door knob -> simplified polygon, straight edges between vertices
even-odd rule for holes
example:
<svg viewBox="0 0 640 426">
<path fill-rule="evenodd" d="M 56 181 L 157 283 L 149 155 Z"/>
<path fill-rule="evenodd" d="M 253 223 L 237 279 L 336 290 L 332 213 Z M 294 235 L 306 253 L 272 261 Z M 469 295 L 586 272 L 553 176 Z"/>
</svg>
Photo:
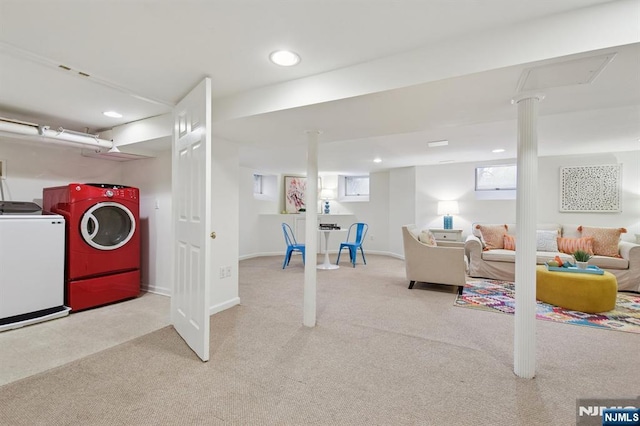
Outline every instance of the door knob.
<svg viewBox="0 0 640 426">
<path fill-rule="evenodd" d="M 216 238 L 216 234 L 215 231 L 213 232 L 211 232 L 210 236 L 213 240 L 214 239 Z"/>
</svg>

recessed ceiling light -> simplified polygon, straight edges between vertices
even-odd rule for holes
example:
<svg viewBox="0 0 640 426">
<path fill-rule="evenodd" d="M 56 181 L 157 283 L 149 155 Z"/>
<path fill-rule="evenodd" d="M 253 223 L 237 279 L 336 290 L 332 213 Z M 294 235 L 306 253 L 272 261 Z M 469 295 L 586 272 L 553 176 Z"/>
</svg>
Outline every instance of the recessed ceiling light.
<svg viewBox="0 0 640 426">
<path fill-rule="evenodd" d="M 494 153 L 500 153 L 505 152 L 505 149 L 503 149 L 499 148 L 501 149 L 495 149 L 491 151 Z"/>
<path fill-rule="evenodd" d="M 106 116 L 108 117 L 115 118 L 121 118 L 123 117 L 122 114 L 119 113 L 114 111 L 107 111 L 102 113 Z"/>
<path fill-rule="evenodd" d="M 428 144 L 428 147 L 433 148 L 433 147 L 446 146 L 449 144 L 448 140 L 442 140 L 440 141 L 429 142 Z"/>
<path fill-rule="evenodd" d="M 301 59 L 297 53 L 291 51 L 285 50 L 279 50 L 271 53 L 269 56 L 270 59 L 274 64 L 282 66 L 293 66 L 299 63 Z"/>
<path fill-rule="evenodd" d="M 382 161 L 383 160 L 379 157 L 377 157 L 373 159 L 373 162 L 376 163 L 381 163 Z"/>
</svg>

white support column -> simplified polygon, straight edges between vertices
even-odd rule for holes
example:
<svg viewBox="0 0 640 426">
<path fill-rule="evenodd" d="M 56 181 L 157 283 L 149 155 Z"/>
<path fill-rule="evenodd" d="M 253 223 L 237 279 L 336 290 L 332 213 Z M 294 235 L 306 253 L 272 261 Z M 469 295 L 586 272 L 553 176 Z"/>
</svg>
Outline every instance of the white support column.
<svg viewBox="0 0 640 426">
<path fill-rule="evenodd" d="M 314 327 L 316 324 L 316 297 L 317 267 L 318 228 L 317 223 L 318 214 L 317 210 L 318 190 L 318 139 L 319 131 L 307 131 L 307 181 L 305 197 L 306 216 L 305 231 L 305 267 L 304 284 L 303 307 L 303 325 L 309 327 Z"/>
<path fill-rule="evenodd" d="M 524 96 L 514 100 L 518 105 L 517 176 L 516 218 L 517 223 L 516 238 L 517 243 L 515 277 L 515 319 L 514 342 L 514 371 L 517 376 L 524 378 L 531 378 L 535 377 L 536 356 L 536 250 L 538 159 L 537 150 L 537 121 L 539 101 L 543 99 L 543 95 L 538 94 Z"/>
</svg>

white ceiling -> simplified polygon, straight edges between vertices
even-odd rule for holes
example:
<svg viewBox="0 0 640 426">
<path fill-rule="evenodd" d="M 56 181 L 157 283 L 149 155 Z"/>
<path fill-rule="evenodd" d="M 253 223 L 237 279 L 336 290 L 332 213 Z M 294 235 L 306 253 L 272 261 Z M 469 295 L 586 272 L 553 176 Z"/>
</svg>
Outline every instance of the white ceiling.
<svg viewBox="0 0 640 426">
<path fill-rule="evenodd" d="M 615 53 L 614 59 L 591 84 L 546 89 L 539 120 L 540 155 L 640 150 L 640 29 L 634 44 L 601 46 L 559 55 L 564 44 L 571 44 L 566 34 L 540 34 L 541 46 L 548 56 L 524 54 L 529 51 L 503 37 L 533 22 L 562 23 L 591 12 L 604 16 L 612 6 L 630 7 L 640 19 L 640 3 L 635 0 L 556 0 L 552 1 L 502 0 L 407 0 L 225 0 L 130 0 L 0 0 L 0 115 L 79 130 L 95 131 L 165 113 L 206 75 L 213 81 L 214 110 L 243 103 L 256 105 L 257 112 L 225 116 L 221 112 L 213 133 L 241 144 L 241 164 L 266 172 L 302 172 L 305 168 L 305 130 L 321 129 L 320 172 L 363 172 L 386 168 L 451 161 L 498 160 L 515 157 L 517 107 L 510 104 L 524 70 L 597 54 Z M 493 36 L 509 46 L 486 52 L 464 51 L 428 56 L 422 79 L 416 71 L 389 73 L 380 64 L 435 51 L 432 46 L 461 46 L 463 41 Z M 281 107 L 259 109 L 269 92 L 282 97 L 281 87 L 304 87 L 299 94 L 329 75 L 351 76 L 322 89 L 322 95 L 294 101 L 279 99 Z M 297 67 L 283 69 L 268 62 L 269 52 L 288 47 L 303 56 Z M 449 139 L 449 147 L 426 149 L 427 141 Z M 120 120 L 102 116 L 105 110 L 117 110 L 126 115 Z M 451 63 L 459 70 L 436 75 Z M 491 154 L 493 148 L 506 148 L 503 154 Z M 376 91 L 365 87 L 373 80 L 378 85 Z M 372 163 L 374 155 L 384 160 L 378 165 Z M 507 51 L 514 58 L 501 62 Z"/>
</svg>

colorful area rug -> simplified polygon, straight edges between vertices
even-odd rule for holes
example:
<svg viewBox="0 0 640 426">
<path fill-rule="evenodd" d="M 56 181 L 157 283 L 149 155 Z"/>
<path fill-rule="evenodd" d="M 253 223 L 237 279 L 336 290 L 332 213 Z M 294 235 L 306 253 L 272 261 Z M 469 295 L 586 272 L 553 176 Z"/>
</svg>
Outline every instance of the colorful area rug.
<svg viewBox="0 0 640 426">
<path fill-rule="evenodd" d="M 603 329 L 623 331 L 640 334 L 640 294 L 630 293 L 618 293 L 615 309 L 609 312 L 592 314 L 574 311 L 537 301 L 537 319 L 569 324 L 594 327 Z M 513 314 L 515 310 L 515 302 L 514 283 L 495 280 L 468 280 L 463 290 L 462 295 L 458 295 L 454 303 L 456 306 L 501 313 Z"/>
</svg>

